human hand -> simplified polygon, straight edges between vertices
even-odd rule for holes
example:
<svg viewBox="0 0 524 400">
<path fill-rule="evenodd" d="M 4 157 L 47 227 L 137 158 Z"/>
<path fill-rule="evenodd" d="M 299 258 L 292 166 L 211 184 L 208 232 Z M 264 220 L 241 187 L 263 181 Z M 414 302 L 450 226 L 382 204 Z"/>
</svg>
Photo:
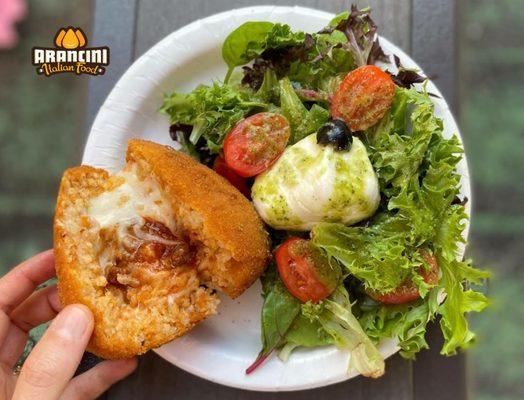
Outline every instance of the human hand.
<svg viewBox="0 0 524 400">
<path fill-rule="evenodd" d="M 56 286 L 51 286 L 35 291 L 37 286 L 55 275 L 53 250 L 50 250 L 39 254 L 22 263 L 0 279 L 0 399 L 37 399 L 42 400 L 69 399 L 82 400 L 93 399 L 99 396 L 113 384 L 130 374 L 136 367 L 136 359 L 125 360 L 103 361 L 83 374 L 73 377 L 78 366 L 93 330 L 93 317 L 89 309 L 82 305 L 70 305 L 62 309 L 58 298 Z M 54 318 L 53 322 L 27 358 L 18 376 L 13 373 L 13 369 L 24 349 L 29 330 Z"/>
</svg>

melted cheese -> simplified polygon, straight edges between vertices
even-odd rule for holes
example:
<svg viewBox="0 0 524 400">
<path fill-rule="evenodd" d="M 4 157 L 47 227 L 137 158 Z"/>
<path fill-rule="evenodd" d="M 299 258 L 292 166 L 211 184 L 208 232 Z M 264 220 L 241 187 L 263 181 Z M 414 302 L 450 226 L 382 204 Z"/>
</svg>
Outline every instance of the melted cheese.
<svg viewBox="0 0 524 400">
<path fill-rule="evenodd" d="M 145 241 L 149 240 L 169 245 L 173 243 L 160 237 L 150 235 L 140 229 L 145 224 L 145 218 L 160 222 L 174 232 L 176 227 L 172 210 L 157 182 L 151 176 L 141 180 L 137 174 L 135 165 L 130 164 L 123 170 L 111 177 L 108 183 L 110 188 L 91 200 L 87 213 L 91 220 L 95 222 L 95 227 L 100 233 L 103 229 L 112 233 L 113 244 L 102 241 L 94 245 L 98 248 L 99 263 L 105 274 L 122 252 L 126 252 L 125 245 L 130 239 L 130 231 L 135 239 Z"/>
<path fill-rule="evenodd" d="M 139 179 L 133 167 L 127 168 L 114 175 L 111 179 L 119 183 L 117 186 L 100 194 L 100 195 L 92 199 L 88 211 L 88 216 L 97 222 L 99 229 L 104 229 L 118 226 L 119 230 L 132 225 L 142 225 L 144 216 L 160 222 L 173 231 L 175 227 L 173 215 L 171 208 L 164 197 L 158 184 L 153 178 L 149 177 L 143 180 Z"/>
</svg>

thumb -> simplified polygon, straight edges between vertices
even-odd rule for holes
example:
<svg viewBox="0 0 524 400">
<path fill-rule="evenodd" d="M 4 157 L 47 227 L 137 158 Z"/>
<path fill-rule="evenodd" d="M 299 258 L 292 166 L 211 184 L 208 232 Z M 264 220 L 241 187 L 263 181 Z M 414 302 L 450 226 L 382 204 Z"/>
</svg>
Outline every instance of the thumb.
<svg viewBox="0 0 524 400">
<path fill-rule="evenodd" d="M 58 399 L 72 377 L 80 361 L 91 335 L 94 323 L 92 314 L 88 308 L 82 305 L 70 305 L 63 309 L 55 318 L 42 338 L 32 351 L 22 367 L 12 399 L 22 399 L 37 398 L 41 400 L 53 400 Z"/>
</svg>

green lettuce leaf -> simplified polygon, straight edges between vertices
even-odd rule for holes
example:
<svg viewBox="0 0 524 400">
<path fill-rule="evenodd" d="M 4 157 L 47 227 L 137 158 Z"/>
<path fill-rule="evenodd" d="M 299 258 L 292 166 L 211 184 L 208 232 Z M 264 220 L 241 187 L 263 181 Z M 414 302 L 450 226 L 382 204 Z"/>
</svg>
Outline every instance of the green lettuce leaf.
<svg viewBox="0 0 524 400">
<path fill-rule="evenodd" d="M 361 373 L 371 376 L 379 376 L 383 373 L 384 361 L 351 312 L 351 306 L 346 289 L 341 284 L 329 298 L 316 304 L 308 303 L 302 304 L 288 292 L 279 277 L 273 264 L 264 275 L 262 279 L 264 298 L 264 302 L 262 310 L 262 339 L 263 347 L 254 363 L 245 372 L 250 373 L 260 365 L 274 350 L 279 349 L 279 357 L 285 361 L 296 347 L 316 347 L 334 344 L 342 349 L 350 351 L 352 355 L 350 368 L 355 367 Z"/>
<path fill-rule="evenodd" d="M 474 269 L 470 262 L 457 260 L 458 245 L 464 243 L 462 235 L 466 216 L 462 206 L 454 205 L 445 212 L 444 219 L 435 242 L 437 261 L 442 272 L 441 285 L 445 292 L 447 297 L 438 310 L 442 317 L 440 323 L 445 339 L 442 354 L 450 355 L 455 353 L 458 348 L 468 348 L 473 342 L 476 336 L 469 328 L 465 313 L 482 311 L 488 304 L 488 300 L 483 293 L 474 291 L 468 287 L 473 284 L 478 285 L 490 276 L 487 272 Z"/>
<path fill-rule="evenodd" d="M 326 82 L 335 77 L 340 78 L 355 67 L 353 52 L 340 46 L 347 41 L 346 37 L 340 30 L 321 34 L 305 34 L 301 32 L 292 32 L 289 26 L 276 24 L 263 40 L 252 41 L 243 51 L 241 56 L 236 57 L 237 65 L 245 65 L 249 60 L 254 60 L 252 65 L 243 67 L 244 73 L 243 83 L 256 90 L 260 87 L 265 71 L 270 70 L 274 71 L 279 79 L 286 77 L 301 87 L 316 90 L 326 86 Z"/>
<path fill-rule="evenodd" d="M 343 11 L 335 16 L 328 24 L 328 26 L 336 27 L 341 21 L 346 20 L 347 20 L 350 14 L 349 11 Z"/>
<path fill-rule="evenodd" d="M 424 262 L 414 250 L 414 243 L 410 246 L 409 241 L 413 241 L 408 224 L 397 217 L 392 217 L 385 214 L 379 214 L 368 227 L 347 227 L 338 223 L 322 223 L 317 225 L 312 232 L 313 243 L 325 251 L 329 257 L 333 257 L 344 266 L 347 272 L 362 281 L 366 289 L 382 293 L 386 293 L 395 289 L 405 280 L 411 277 Z"/>
<path fill-rule="evenodd" d="M 269 103 L 278 104 L 280 100 L 280 88 L 278 79 L 276 74 L 272 69 L 267 69 L 264 74 L 262 84 L 256 93 L 256 96 L 262 100 Z"/>
<path fill-rule="evenodd" d="M 406 358 L 413 358 L 420 350 L 429 348 L 425 336 L 427 323 L 433 319 L 438 309 L 438 288 L 433 288 L 425 298 L 407 304 L 384 306 L 369 299 L 366 299 L 357 303 L 360 313 L 359 321 L 365 331 L 373 341 L 377 342 L 384 338 L 399 338 L 400 354 Z"/>
<path fill-rule="evenodd" d="M 292 31 L 289 25 L 277 23 L 273 25 L 272 29 L 266 34 L 264 41 L 259 42 L 253 41 L 249 43 L 245 52 L 245 56 L 250 60 L 252 60 L 259 56 L 268 49 L 275 49 L 286 48 L 292 46 L 300 45 L 304 42 L 306 35 L 305 33 L 300 31 L 296 32 Z"/>
<path fill-rule="evenodd" d="M 253 65 L 243 67 L 244 73 L 243 83 L 249 85 L 254 89 L 258 89 L 262 81 L 262 76 L 267 69 L 273 69 L 277 74 L 278 78 L 288 77 L 291 81 L 303 88 L 314 90 L 324 90 L 331 85 L 326 84 L 334 80 L 339 80 L 350 71 L 358 66 L 366 64 L 374 64 L 377 60 L 386 61 L 387 59 L 380 46 L 376 32 L 377 27 L 371 18 L 369 8 L 359 10 L 353 5 L 350 11 L 339 14 L 332 20 L 328 26 L 317 33 L 300 36 L 298 32 L 293 34 L 287 25 L 275 27 L 265 40 L 252 42 L 252 51 L 246 50 L 242 59 L 250 59 L 255 55 Z M 327 93 L 332 94 L 332 90 Z"/>
<path fill-rule="evenodd" d="M 260 45 L 264 43 L 268 34 L 273 29 L 274 23 L 263 21 L 248 21 L 237 28 L 228 35 L 223 44 L 222 49 L 222 57 L 228 66 L 229 67 L 228 74 L 226 77 L 226 83 L 232 71 L 237 66 L 242 65 L 250 61 L 250 59 L 246 53 L 248 47 L 255 46 L 260 47 Z"/>
<path fill-rule="evenodd" d="M 268 108 L 268 104 L 258 98 L 249 91 L 240 89 L 231 85 L 219 83 L 215 81 L 211 86 L 201 85 L 196 88 L 190 93 L 186 94 L 175 92 L 165 96 L 163 104 L 160 111 L 169 116 L 170 124 L 181 124 L 193 126 L 188 141 L 195 146 L 202 138 L 210 152 L 216 154 L 221 150 L 223 141 L 226 135 L 239 120 L 256 110 L 264 110 Z"/>
<path fill-rule="evenodd" d="M 334 87 L 331 85 L 334 80 L 340 82 L 345 75 L 350 71 L 355 68 L 354 58 L 352 53 L 341 47 L 336 46 L 345 41 L 345 36 L 339 30 L 328 34 L 318 34 L 313 36 L 316 45 L 309 50 L 304 60 L 299 60 L 290 64 L 287 73 L 289 79 L 304 88 L 327 91 L 331 95 L 338 86 Z"/>
<path fill-rule="evenodd" d="M 304 138 L 310 134 L 316 132 L 325 123 L 329 120 L 330 116 L 328 110 L 316 104 L 308 111 L 296 93 L 289 79 L 285 78 L 280 81 L 280 106 L 282 114 L 286 117 L 290 124 L 292 134 L 289 140 L 289 144 L 293 144 Z"/>
<path fill-rule="evenodd" d="M 351 352 L 349 370 L 354 368 L 362 375 L 375 378 L 383 375 L 385 367 L 384 360 L 378 350 L 368 336 L 363 330 L 359 322 L 351 311 L 351 306 L 347 291 L 343 286 L 339 286 L 329 298 L 317 304 L 307 303 L 303 305 L 302 311 L 310 320 L 319 322 L 323 328 L 333 339 L 336 346 L 340 348 Z"/>
<path fill-rule="evenodd" d="M 297 317 L 285 337 L 285 343 L 279 352 L 279 358 L 284 361 L 286 361 L 293 350 L 298 347 L 315 347 L 334 344 L 333 338 L 324 330 L 319 322 L 315 320 L 312 321 L 301 313 Z"/>
<path fill-rule="evenodd" d="M 414 89 L 408 89 L 396 88 L 391 110 L 376 127 L 372 128 L 368 133 L 370 152 L 370 157 L 379 178 L 381 192 L 389 196 L 395 195 L 407 187 L 412 179 L 417 176 L 431 141 L 434 135 L 440 135 L 442 131 L 442 121 L 433 116 L 434 107 L 428 95 L 418 92 Z"/>
</svg>

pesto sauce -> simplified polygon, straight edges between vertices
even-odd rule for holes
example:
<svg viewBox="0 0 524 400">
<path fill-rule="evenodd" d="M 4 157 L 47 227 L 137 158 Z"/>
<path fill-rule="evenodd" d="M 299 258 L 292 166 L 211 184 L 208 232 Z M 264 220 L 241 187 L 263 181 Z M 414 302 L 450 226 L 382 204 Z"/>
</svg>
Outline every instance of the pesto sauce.
<svg viewBox="0 0 524 400">
<path fill-rule="evenodd" d="M 285 174 L 286 165 L 282 171 L 279 167 L 278 169 L 273 177 L 267 177 L 263 180 L 257 180 L 253 186 L 252 193 L 253 200 L 266 205 L 263 211 L 259 209 L 259 212 L 265 221 L 269 223 L 271 221 L 270 225 L 277 227 L 286 226 L 294 224 L 300 224 L 301 221 L 298 218 L 294 217 L 285 197 L 280 193 L 279 188 L 280 182 L 276 178 L 280 176 L 286 179 L 290 178 Z"/>
<path fill-rule="evenodd" d="M 329 217 L 337 217 L 348 208 L 352 207 L 365 214 L 369 214 L 375 211 L 378 204 L 371 204 L 366 195 L 366 190 L 364 178 L 374 173 L 365 148 L 360 140 L 354 140 L 353 144 L 348 157 L 338 157 L 333 161 L 335 164 L 335 174 L 333 190 L 329 200 L 324 206 L 324 212 Z"/>
</svg>

